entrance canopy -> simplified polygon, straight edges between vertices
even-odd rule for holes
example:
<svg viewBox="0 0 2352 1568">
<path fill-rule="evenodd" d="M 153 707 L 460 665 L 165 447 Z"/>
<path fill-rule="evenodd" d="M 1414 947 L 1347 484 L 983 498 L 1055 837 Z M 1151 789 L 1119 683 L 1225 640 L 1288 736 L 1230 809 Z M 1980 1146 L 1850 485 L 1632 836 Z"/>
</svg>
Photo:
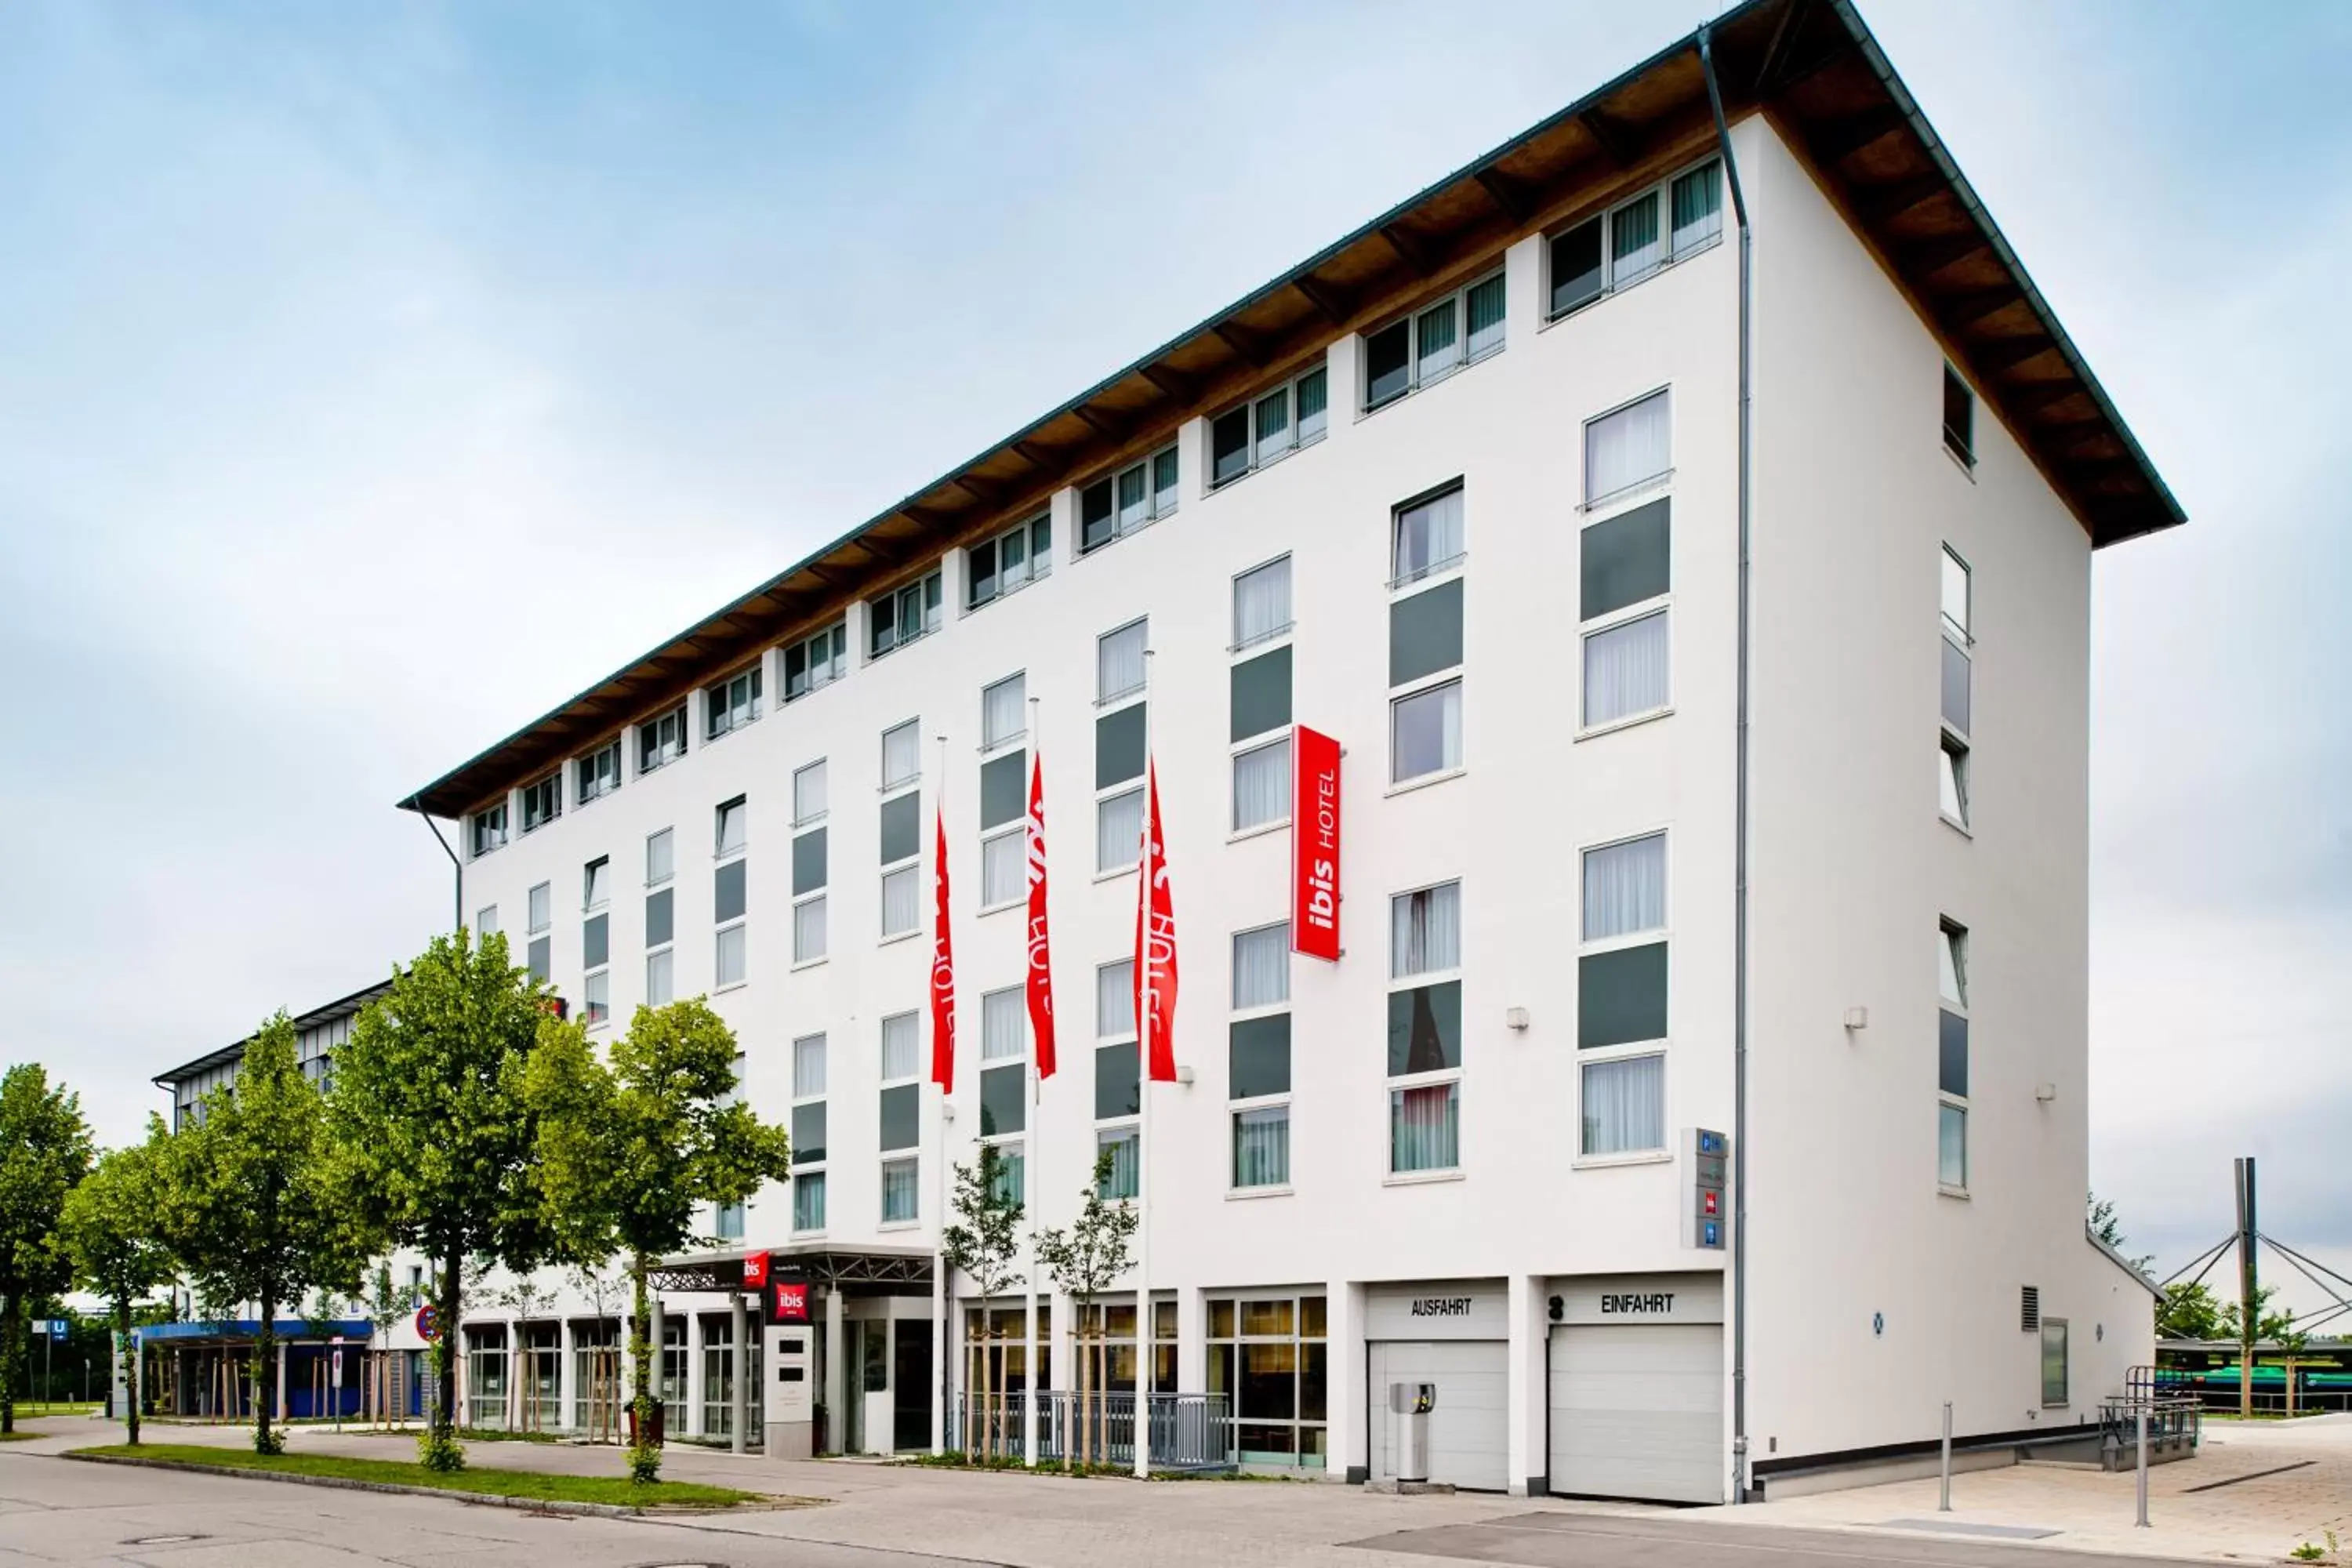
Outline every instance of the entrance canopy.
<svg viewBox="0 0 2352 1568">
<path fill-rule="evenodd" d="M 932 1288 L 934 1255 L 929 1249 L 880 1247 L 844 1248 L 819 1242 L 782 1247 L 689 1254 L 660 1260 L 650 1271 L 649 1281 L 656 1289 L 671 1292 L 729 1292 L 743 1290 L 745 1259 L 765 1254 L 772 1268 L 803 1276 L 828 1291 L 850 1298 L 928 1294 Z"/>
<path fill-rule="evenodd" d="M 186 1348 L 232 1342 L 250 1342 L 258 1336 L 259 1323 L 256 1319 L 138 1326 L 133 1331 L 134 1338 L 145 1345 L 167 1344 Z M 367 1320 L 316 1321 L 280 1318 L 274 1321 L 274 1332 L 280 1341 L 293 1342 L 317 1342 L 338 1338 L 365 1342 L 372 1339 L 375 1327 Z"/>
</svg>

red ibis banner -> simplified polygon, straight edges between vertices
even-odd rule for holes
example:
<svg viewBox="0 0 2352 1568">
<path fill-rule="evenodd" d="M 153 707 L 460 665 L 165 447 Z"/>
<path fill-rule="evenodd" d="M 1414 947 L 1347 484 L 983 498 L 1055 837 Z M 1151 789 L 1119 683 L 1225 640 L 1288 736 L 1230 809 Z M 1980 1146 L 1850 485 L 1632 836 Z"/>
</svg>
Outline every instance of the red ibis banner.
<svg viewBox="0 0 2352 1568">
<path fill-rule="evenodd" d="M 1335 738 L 1299 725 L 1294 732 L 1293 892 L 1291 921 L 1293 951 L 1335 963 L 1340 956 L 1339 880 L 1341 831 L 1340 748 Z"/>
<path fill-rule="evenodd" d="M 762 1251 L 747 1255 L 742 1261 L 742 1283 L 747 1289 L 764 1290 L 769 1279 L 770 1254 Z"/>
</svg>

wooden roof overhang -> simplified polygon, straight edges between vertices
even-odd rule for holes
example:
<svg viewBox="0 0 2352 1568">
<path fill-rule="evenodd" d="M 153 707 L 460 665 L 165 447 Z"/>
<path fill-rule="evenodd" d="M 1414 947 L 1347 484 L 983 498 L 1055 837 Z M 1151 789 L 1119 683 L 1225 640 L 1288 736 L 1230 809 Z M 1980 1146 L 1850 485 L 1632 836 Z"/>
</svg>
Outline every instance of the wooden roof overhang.
<svg viewBox="0 0 2352 1568">
<path fill-rule="evenodd" d="M 401 807 L 451 818 L 478 807 L 757 654 L 926 569 L 943 549 L 1036 511 L 1061 485 L 1087 482 L 1165 441 L 1183 420 L 1221 407 L 1301 363 L 1338 334 L 1361 330 L 1475 274 L 1512 241 L 1594 211 L 1708 148 L 1716 139 L 1695 33 L 1382 215 L 946 473 L 404 799 Z M 1709 24 L 1710 46 L 1728 120 L 1763 111 L 1781 130 L 2099 546 L 2180 523 L 2185 516 L 1848 0 L 1749 0 Z"/>
</svg>

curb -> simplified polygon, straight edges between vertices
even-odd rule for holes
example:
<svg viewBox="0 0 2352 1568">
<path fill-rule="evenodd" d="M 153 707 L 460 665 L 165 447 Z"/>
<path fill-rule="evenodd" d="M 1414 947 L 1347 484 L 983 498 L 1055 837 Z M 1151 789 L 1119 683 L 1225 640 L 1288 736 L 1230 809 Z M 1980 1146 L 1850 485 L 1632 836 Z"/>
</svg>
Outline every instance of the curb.
<svg viewBox="0 0 2352 1568">
<path fill-rule="evenodd" d="M 760 1511 L 765 1504 L 742 1504 L 706 1508 L 685 1506 L 670 1508 L 515 1497 L 441 1488 L 163 1459 L 68 1452 L 56 1457 L 78 1462 L 175 1471 L 394 1495 L 413 1495 L 525 1511 L 614 1518 L 714 1517 L 732 1513 Z"/>
</svg>

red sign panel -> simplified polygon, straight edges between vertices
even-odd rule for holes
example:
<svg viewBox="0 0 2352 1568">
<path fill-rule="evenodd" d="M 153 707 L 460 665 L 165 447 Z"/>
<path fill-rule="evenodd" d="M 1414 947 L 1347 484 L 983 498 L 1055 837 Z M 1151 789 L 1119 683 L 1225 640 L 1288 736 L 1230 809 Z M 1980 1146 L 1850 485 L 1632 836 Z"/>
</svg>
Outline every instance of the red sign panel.
<svg viewBox="0 0 2352 1568">
<path fill-rule="evenodd" d="M 753 1290 L 763 1290 L 768 1283 L 770 1255 L 764 1252 L 746 1255 L 742 1264 L 742 1281 L 744 1288 Z"/>
<path fill-rule="evenodd" d="M 808 1323 L 811 1320 L 810 1314 L 809 1284 L 804 1281 L 777 1281 L 771 1286 L 771 1310 L 768 1321 L 772 1324 Z"/>
<path fill-rule="evenodd" d="M 1340 837 L 1341 833 L 1340 750 L 1336 739 L 1299 725 L 1294 734 L 1293 883 L 1291 922 L 1294 952 L 1336 963 L 1340 955 Z"/>
<path fill-rule="evenodd" d="M 439 1326 L 436 1308 L 430 1303 L 419 1308 L 415 1314 L 414 1324 L 415 1331 L 420 1337 L 428 1342 L 437 1341 L 439 1334 Z"/>
</svg>

